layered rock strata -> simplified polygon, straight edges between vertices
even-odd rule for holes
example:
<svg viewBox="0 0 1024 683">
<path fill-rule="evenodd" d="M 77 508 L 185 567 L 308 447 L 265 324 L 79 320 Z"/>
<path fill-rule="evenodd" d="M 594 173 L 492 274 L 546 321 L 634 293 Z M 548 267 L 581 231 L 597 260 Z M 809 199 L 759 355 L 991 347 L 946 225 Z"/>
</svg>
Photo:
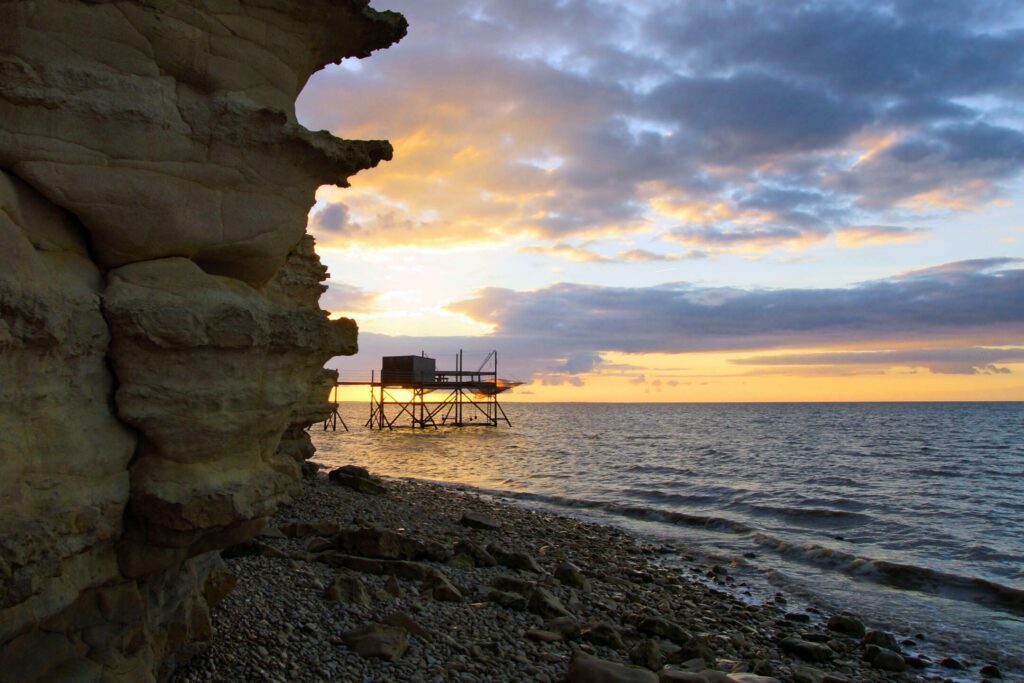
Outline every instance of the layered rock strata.
<svg viewBox="0 0 1024 683">
<path fill-rule="evenodd" d="M 0 1 L 0 263 L 0 671 L 11 680 L 149 680 L 163 677 L 211 636 L 207 609 L 231 586 L 216 550 L 251 537 L 298 484 L 302 462 L 312 452 L 303 428 L 322 418 L 329 380 L 321 369 L 327 358 L 356 351 L 356 326 L 351 320 L 330 321 L 317 305 L 326 274 L 303 227 L 319 184 L 346 184 L 348 176 L 391 157 L 387 141 L 348 141 L 305 129 L 295 121 L 293 101 L 309 76 L 322 65 L 391 45 L 406 31 L 401 15 L 372 10 L 361 0 L 159 0 L 113 1 Z"/>
</svg>

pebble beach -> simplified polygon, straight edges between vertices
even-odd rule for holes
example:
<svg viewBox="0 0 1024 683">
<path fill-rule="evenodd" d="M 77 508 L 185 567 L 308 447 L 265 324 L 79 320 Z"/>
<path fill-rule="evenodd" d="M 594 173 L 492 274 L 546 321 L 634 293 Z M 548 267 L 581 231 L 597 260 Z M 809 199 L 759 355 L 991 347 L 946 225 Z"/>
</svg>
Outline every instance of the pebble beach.
<svg viewBox="0 0 1024 683">
<path fill-rule="evenodd" d="M 665 561 L 668 549 L 609 527 L 508 504 L 454 488 L 412 480 L 379 478 L 351 465 L 310 478 L 292 504 L 281 508 L 257 540 L 223 553 L 234 587 L 211 613 L 215 636 L 208 648 L 175 673 L 177 683 L 208 681 L 514 681 L 735 683 L 954 680 L 1004 680 L 996 667 L 980 662 L 931 659 L 914 651 L 915 642 L 871 629 L 854 613 L 825 614 L 791 608 L 781 593 L 759 603 L 740 599 L 729 588 L 729 567 L 688 567 Z"/>
</svg>

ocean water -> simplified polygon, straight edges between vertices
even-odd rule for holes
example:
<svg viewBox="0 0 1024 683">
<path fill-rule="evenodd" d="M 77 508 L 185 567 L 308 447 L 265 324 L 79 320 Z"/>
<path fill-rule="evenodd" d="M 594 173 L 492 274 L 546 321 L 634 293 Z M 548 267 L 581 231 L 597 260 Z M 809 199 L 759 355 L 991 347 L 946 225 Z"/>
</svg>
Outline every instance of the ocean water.
<svg viewBox="0 0 1024 683">
<path fill-rule="evenodd" d="M 781 591 L 795 604 L 857 611 L 872 625 L 919 639 L 924 654 L 972 656 L 976 662 L 995 661 L 1011 671 L 1024 672 L 1024 403 L 678 404 L 504 404 L 513 427 L 381 432 L 364 428 L 367 405 L 347 402 L 340 408 L 351 432 L 312 430 L 318 461 L 328 465 L 361 464 L 380 474 L 456 484 L 512 500 L 618 526 L 672 545 L 707 562 L 727 563 L 753 602 Z"/>
</svg>

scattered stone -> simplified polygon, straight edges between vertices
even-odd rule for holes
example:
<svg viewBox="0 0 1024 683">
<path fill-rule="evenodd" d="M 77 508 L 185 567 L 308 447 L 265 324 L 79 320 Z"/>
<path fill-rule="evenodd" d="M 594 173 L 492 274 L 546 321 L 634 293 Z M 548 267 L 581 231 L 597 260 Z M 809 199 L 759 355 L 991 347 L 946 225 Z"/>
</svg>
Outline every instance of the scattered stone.
<svg viewBox="0 0 1024 683">
<path fill-rule="evenodd" d="M 491 544 L 487 546 L 487 550 L 500 565 L 510 568 L 534 573 L 542 575 L 543 571 L 532 556 L 524 552 L 510 552 L 495 544 Z"/>
<path fill-rule="evenodd" d="M 656 671 L 660 669 L 664 662 L 664 658 L 657 641 L 650 639 L 643 639 L 634 645 L 629 652 L 630 661 L 634 664 Z"/>
<path fill-rule="evenodd" d="M 826 672 L 810 666 L 793 666 L 793 679 L 795 683 L 823 683 L 826 676 Z"/>
<path fill-rule="evenodd" d="M 891 650 L 895 652 L 901 652 L 901 648 L 896 639 L 892 634 L 886 632 L 875 630 L 868 630 L 861 641 L 863 645 L 874 645 Z"/>
<path fill-rule="evenodd" d="M 401 611 L 396 611 L 384 618 L 383 622 L 388 625 L 405 630 L 410 634 L 428 642 L 432 640 L 430 633 L 424 629 L 409 615 L 405 612 Z"/>
<path fill-rule="evenodd" d="M 940 659 L 938 663 L 944 668 L 955 670 L 960 670 L 964 669 L 964 665 L 956 659 L 951 657 L 945 657 Z"/>
<path fill-rule="evenodd" d="M 530 594 L 527 605 L 527 608 L 532 612 L 546 619 L 569 616 L 571 615 L 558 598 L 545 589 L 537 586 Z"/>
<path fill-rule="evenodd" d="M 527 638 L 540 642 L 556 642 L 562 640 L 562 636 L 560 634 L 546 630 L 540 629 L 528 629 L 525 634 Z"/>
<path fill-rule="evenodd" d="M 639 667 L 621 664 L 601 659 L 576 650 L 571 660 L 567 678 L 568 683 L 659 683 L 659 677 L 652 672 Z"/>
<path fill-rule="evenodd" d="M 491 590 L 486 596 L 487 601 L 495 603 L 504 608 L 516 611 L 524 611 L 527 607 L 527 601 L 526 597 L 518 593 L 498 590 Z"/>
<path fill-rule="evenodd" d="M 490 583 L 491 586 L 502 591 L 518 593 L 524 596 L 528 596 L 534 588 L 535 584 L 529 581 L 525 581 L 511 576 L 501 575 L 494 578 Z"/>
<path fill-rule="evenodd" d="M 810 662 L 825 662 L 832 658 L 834 654 L 832 650 L 826 645 L 807 641 L 801 638 L 795 637 L 789 637 L 782 640 L 780 644 L 783 650 Z"/>
<path fill-rule="evenodd" d="M 497 562 L 493 556 L 483 547 L 471 541 L 467 541 L 463 540 L 456 543 L 453 552 L 467 556 L 473 560 L 475 566 L 482 567 L 490 567 L 497 566 Z"/>
<path fill-rule="evenodd" d="M 669 668 L 664 668 L 658 674 L 658 679 L 659 683 L 707 683 L 707 679 L 698 673 Z"/>
<path fill-rule="evenodd" d="M 378 528 L 357 528 L 343 529 L 333 537 L 334 546 L 339 550 L 352 555 L 380 559 L 405 560 L 413 560 L 422 554 L 422 545 L 414 540 L 390 530 Z"/>
<path fill-rule="evenodd" d="M 586 579 L 581 570 L 575 565 L 570 562 L 563 562 L 557 566 L 554 572 L 555 578 L 563 584 L 575 588 L 582 589 L 586 587 L 587 583 Z"/>
<path fill-rule="evenodd" d="M 906 670 L 907 666 L 902 656 L 898 653 L 886 648 L 871 644 L 866 647 L 863 657 L 864 660 L 869 662 L 875 668 L 887 671 L 900 672 Z"/>
<path fill-rule="evenodd" d="M 691 633 L 678 624 L 662 617 L 641 615 L 634 615 L 628 619 L 634 621 L 638 631 L 652 635 L 660 636 L 678 644 L 684 644 L 690 642 L 693 638 Z"/>
<path fill-rule="evenodd" d="M 390 575 L 384 585 L 384 591 L 395 598 L 400 598 L 404 595 L 400 584 L 396 576 Z"/>
<path fill-rule="evenodd" d="M 472 528 L 484 530 L 498 530 L 502 525 L 497 521 L 483 514 L 471 511 L 465 511 L 459 521 L 461 525 Z"/>
<path fill-rule="evenodd" d="M 463 595 L 445 576 L 438 574 L 426 582 L 425 587 L 429 589 L 432 596 L 437 600 L 445 602 L 463 602 Z"/>
<path fill-rule="evenodd" d="M 338 484 L 367 495 L 382 495 L 386 493 L 386 489 L 379 479 L 371 476 L 365 468 L 351 465 L 346 465 L 330 472 L 329 479 Z"/>
<path fill-rule="evenodd" d="M 604 621 L 590 622 L 581 629 L 581 637 L 585 640 L 598 645 L 602 645 L 619 650 L 625 649 L 625 645 L 618 629 L 610 623 Z"/>
<path fill-rule="evenodd" d="M 342 636 L 345 645 L 354 652 L 365 658 L 375 657 L 394 661 L 400 658 L 406 651 L 408 647 L 407 631 L 403 628 L 379 623 L 371 623 L 362 627 L 346 632 Z"/>
<path fill-rule="evenodd" d="M 371 603 L 370 595 L 364 583 L 357 577 L 340 575 L 336 577 L 324 592 L 325 598 L 331 601 L 356 605 L 362 607 L 368 607 Z"/>
<path fill-rule="evenodd" d="M 579 637 L 581 630 L 578 622 L 573 616 L 563 616 L 547 620 L 544 625 L 545 630 L 557 633 L 564 639 L 571 639 Z"/>
<path fill-rule="evenodd" d="M 810 617 L 808 614 L 800 612 L 789 612 L 784 615 L 784 618 L 789 621 L 800 623 L 809 623 Z"/>
<path fill-rule="evenodd" d="M 849 614 L 837 614 L 830 617 L 827 625 L 828 629 L 840 633 L 854 637 L 863 638 L 866 632 L 863 622 L 856 616 Z"/>
<path fill-rule="evenodd" d="M 286 524 L 280 527 L 280 532 L 285 536 L 291 538 L 303 538 L 314 536 L 328 537 L 336 534 L 341 530 L 340 525 L 335 522 L 323 521 L 317 522 L 297 522 Z"/>
</svg>

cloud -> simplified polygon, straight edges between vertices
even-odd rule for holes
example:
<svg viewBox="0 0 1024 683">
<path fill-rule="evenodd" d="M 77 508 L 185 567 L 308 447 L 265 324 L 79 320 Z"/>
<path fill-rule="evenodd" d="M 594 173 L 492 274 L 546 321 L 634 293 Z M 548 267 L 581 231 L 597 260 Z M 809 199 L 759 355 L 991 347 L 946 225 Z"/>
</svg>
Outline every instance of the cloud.
<svg viewBox="0 0 1024 683">
<path fill-rule="evenodd" d="M 925 228 L 918 228 L 884 225 L 863 225 L 843 227 L 836 231 L 836 240 L 839 247 L 857 247 L 881 244 L 901 243 L 919 240 L 927 237 L 930 231 Z"/>
<path fill-rule="evenodd" d="M 530 254 L 538 254 L 561 257 L 572 261 L 602 263 L 608 263 L 613 261 L 612 258 L 605 256 L 584 247 L 579 247 L 560 242 L 550 246 L 538 245 L 526 246 L 519 248 L 518 252 Z"/>
<path fill-rule="evenodd" d="M 742 365 L 763 366 L 807 367 L 824 366 L 866 366 L 876 368 L 899 366 L 922 367 L 939 374 L 1010 374 L 1011 370 L 996 363 L 1024 363 L 1024 348 L 989 348 L 967 347 L 911 349 L 891 350 L 788 354 L 734 359 L 729 362 Z"/>
<path fill-rule="evenodd" d="M 696 229 L 677 228 L 664 234 L 664 238 L 690 246 L 702 247 L 715 252 L 746 251 L 761 251 L 782 246 L 794 249 L 798 249 L 825 239 L 827 231 L 781 227 L 736 228 L 721 228 L 714 226 Z"/>
<path fill-rule="evenodd" d="M 319 301 L 320 307 L 329 312 L 364 313 L 372 311 L 379 296 L 379 292 L 370 292 L 355 286 L 335 281 L 328 281 L 326 291 L 321 296 Z"/>
<path fill-rule="evenodd" d="M 1024 168 L 1024 133 L 1017 112 L 1024 97 L 1024 43 L 1019 4 L 1000 2 L 776 2 L 699 0 L 667 6 L 662 2 L 442 0 L 391 0 L 388 5 L 408 15 L 411 31 L 401 45 L 367 60 L 329 68 L 312 78 L 298 101 L 299 118 L 312 129 L 325 128 L 345 137 L 390 138 L 395 146 L 395 160 L 356 177 L 342 204 L 328 192 L 328 207 L 311 217 L 311 228 L 324 244 L 386 246 L 541 241 L 554 248 L 571 240 L 661 231 L 664 220 L 674 220 L 684 241 L 716 242 L 718 251 L 805 248 L 841 227 L 923 221 L 938 209 L 963 211 L 999 197 Z"/>
<path fill-rule="evenodd" d="M 519 253 L 536 254 L 561 258 L 569 261 L 606 264 L 649 262 L 671 262 L 685 260 L 697 260 L 707 258 L 707 251 L 691 250 L 679 253 L 660 253 L 637 248 L 621 251 L 611 256 L 607 256 L 584 246 L 577 246 L 560 242 L 552 245 L 531 245 L 518 248 Z"/>
<path fill-rule="evenodd" d="M 647 288 L 604 287 L 573 284 L 560 284 L 527 293 L 495 288 L 482 289 L 472 298 L 452 305 L 448 308 L 495 327 L 495 336 L 508 346 L 522 341 L 564 354 L 584 352 L 672 353 L 813 346 L 888 341 L 932 340 L 970 336 L 1002 342 L 1024 334 L 1024 268 L 1007 268 L 1007 261 L 996 259 L 950 264 L 845 288 L 827 289 L 758 289 L 704 288 L 682 282 Z"/>
</svg>

